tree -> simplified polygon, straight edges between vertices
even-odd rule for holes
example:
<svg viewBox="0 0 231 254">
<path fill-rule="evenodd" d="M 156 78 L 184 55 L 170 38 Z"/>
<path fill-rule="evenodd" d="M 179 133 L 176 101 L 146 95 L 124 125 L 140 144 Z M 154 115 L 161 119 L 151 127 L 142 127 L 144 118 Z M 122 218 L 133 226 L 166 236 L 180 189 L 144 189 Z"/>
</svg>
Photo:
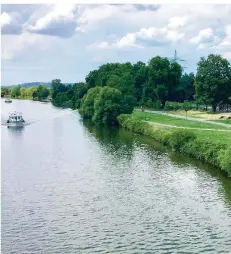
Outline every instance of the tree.
<svg viewBox="0 0 231 254">
<path fill-rule="evenodd" d="M 163 105 L 165 105 L 166 99 L 167 101 L 168 92 L 167 87 L 163 85 L 159 84 L 158 84 L 155 90 L 154 90 L 156 94 L 157 97 L 162 104 Z"/>
<path fill-rule="evenodd" d="M 134 76 L 134 94 L 137 102 L 139 103 L 141 100 L 142 96 L 142 92 L 143 88 L 146 84 L 148 79 L 148 69 L 145 63 L 144 63 L 140 61 L 133 65 L 132 75 Z"/>
<path fill-rule="evenodd" d="M 112 75 L 109 79 L 107 83 L 107 86 L 115 88 L 119 90 L 125 95 L 133 95 L 134 91 L 134 80 L 131 74 L 132 73 L 126 72 L 120 76 L 116 75 Z"/>
<path fill-rule="evenodd" d="M 170 63 L 168 59 L 166 58 L 162 58 L 158 56 L 153 58 L 149 61 L 148 70 L 148 85 L 149 89 L 145 88 L 147 94 L 147 89 L 149 92 L 150 97 L 146 99 L 151 99 L 153 103 L 154 102 L 159 98 L 157 96 L 159 93 L 160 90 L 162 95 L 164 90 L 165 92 L 163 93 L 167 95 L 165 96 L 161 96 L 162 98 L 162 103 L 164 107 L 169 91 L 170 82 L 169 84 L 170 67 Z"/>
<path fill-rule="evenodd" d="M 179 85 L 180 83 L 180 79 L 182 75 L 182 67 L 176 62 L 171 62 L 170 64 L 169 73 L 169 77 L 168 94 L 168 98 L 166 98 L 170 101 L 182 101 L 183 97 L 183 91 Z"/>
<path fill-rule="evenodd" d="M 21 90 L 20 92 L 21 87 L 19 86 L 17 86 L 13 88 L 11 92 L 11 96 L 15 98 L 19 97 L 21 94 Z"/>
<path fill-rule="evenodd" d="M 72 89 L 73 89 L 73 94 L 71 100 L 72 100 L 73 108 L 79 108 L 80 106 L 81 100 L 88 91 L 88 85 L 84 83 L 78 83 L 74 85 Z M 70 90 L 68 93 L 72 93 Z"/>
<path fill-rule="evenodd" d="M 11 94 L 11 89 L 7 88 L 1 88 L 1 97 L 8 96 Z"/>
<path fill-rule="evenodd" d="M 60 79 L 54 79 L 53 81 L 52 79 L 51 86 L 51 95 L 52 99 L 56 99 L 54 98 L 56 97 L 58 93 L 66 92 L 67 89 L 66 88 L 64 84 L 62 84 Z"/>
<path fill-rule="evenodd" d="M 117 116 L 122 113 L 131 113 L 133 109 L 125 107 L 124 104 L 124 99 L 122 94 L 121 91 L 117 90 L 117 89 L 105 86 L 100 90 L 99 94 L 95 100 L 94 105 L 94 114 L 92 120 L 97 123 L 102 124 L 113 124 L 117 123 Z"/>
<path fill-rule="evenodd" d="M 202 101 L 206 104 L 211 104 L 214 113 L 218 104 L 221 103 L 227 102 L 230 95 L 231 79 L 231 74 L 230 65 L 228 61 L 219 55 L 210 54 L 207 59 L 202 57 L 198 64 L 197 72 L 195 81 L 196 93 L 197 98 Z"/>
<path fill-rule="evenodd" d="M 91 71 L 86 77 L 85 80 L 88 87 L 89 88 L 95 87 L 96 86 L 96 82 L 98 74 L 98 71 L 97 70 L 93 70 L 95 71 Z"/>
<path fill-rule="evenodd" d="M 80 110 L 79 111 L 83 118 L 92 118 L 94 114 L 94 104 L 95 100 L 97 97 L 102 88 L 100 87 L 93 87 L 95 88 L 90 88 L 87 93 L 88 94 L 85 94 L 81 102 Z"/>
<path fill-rule="evenodd" d="M 47 98 L 49 94 L 49 91 L 45 85 L 39 85 L 37 89 L 37 96 L 39 100 L 41 100 Z"/>
<path fill-rule="evenodd" d="M 192 101 L 194 98 L 195 93 L 195 89 L 194 85 L 195 77 L 193 73 L 188 74 L 186 73 L 181 77 L 180 82 L 181 89 L 184 91 L 184 99 L 190 101 Z"/>
</svg>

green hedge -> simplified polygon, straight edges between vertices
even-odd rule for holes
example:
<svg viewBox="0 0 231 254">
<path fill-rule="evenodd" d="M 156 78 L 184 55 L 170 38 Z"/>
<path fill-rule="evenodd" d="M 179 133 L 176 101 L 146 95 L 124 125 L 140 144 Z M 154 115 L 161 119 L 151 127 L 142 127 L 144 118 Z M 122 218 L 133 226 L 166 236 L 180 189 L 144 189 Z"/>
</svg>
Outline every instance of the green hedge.
<svg viewBox="0 0 231 254">
<path fill-rule="evenodd" d="M 121 126 L 134 132 L 140 134 L 144 135 L 149 136 L 158 141 L 164 145 L 169 147 L 173 150 L 181 153 L 198 159 L 202 161 L 212 165 L 226 172 L 229 177 L 231 177 L 231 148 L 226 145 L 227 144 L 217 143 L 212 140 L 206 141 L 201 139 L 193 130 L 179 129 L 174 129 L 162 128 L 155 126 L 151 125 L 148 123 L 138 119 L 133 116 L 124 114 L 117 117 L 118 121 Z"/>
<path fill-rule="evenodd" d="M 192 109 L 196 109 L 196 104 L 188 101 L 184 101 L 183 103 L 177 102 L 171 102 L 167 101 L 165 104 L 165 108 L 164 109 L 168 111 L 184 110 L 186 109 L 188 110 Z"/>
</svg>

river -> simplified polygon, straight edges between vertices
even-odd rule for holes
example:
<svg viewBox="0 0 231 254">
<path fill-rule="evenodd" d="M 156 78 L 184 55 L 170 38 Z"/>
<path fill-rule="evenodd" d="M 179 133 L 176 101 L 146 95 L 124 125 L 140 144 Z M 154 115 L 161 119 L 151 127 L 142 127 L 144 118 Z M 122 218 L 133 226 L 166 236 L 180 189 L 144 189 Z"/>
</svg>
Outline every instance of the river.
<svg viewBox="0 0 231 254">
<path fill-rule="evenodd" d="M 25 120 L 34 121 L 34 123 L 17 130 L 1 126 L 2 140 L 1 144 L 2 154 L 2 241 L 2 254 L 63 253 L 206 253 L 231 253 L 231 181 L 216 170 L 191 159 L 167 152 L 162 146 L 145 137 L 140 137 L 130 132 L 111 128 L 95 128 L 91 124 L 83 122 L 77 112 L 66 109 L 55 108 L 49 103 L 13 100 L 13 104 L 6 104 L 1 99 L 2 119 L 6 119 L 12 108 L 22 112 Z"/>
</svg>

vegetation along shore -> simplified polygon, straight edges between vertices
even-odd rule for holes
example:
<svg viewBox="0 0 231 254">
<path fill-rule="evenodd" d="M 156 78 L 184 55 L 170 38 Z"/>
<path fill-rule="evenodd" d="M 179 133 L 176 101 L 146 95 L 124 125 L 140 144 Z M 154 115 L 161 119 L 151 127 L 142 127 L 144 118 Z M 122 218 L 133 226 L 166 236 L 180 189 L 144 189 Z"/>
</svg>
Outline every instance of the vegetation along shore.
<svg viewBox="0 0 231 254">
<path fill-rule="evenodd" d="M 119 125 L 136 133 L 149 136 L 177 152 L 193 157 L 210 164 L 226 172 L 231 177 L 231 69 L 229 61 L 219 55 L 210 54 L 207 58 L 202 57 L 198 63 L 196 74 L 190 73 L 183 73 L 183 69 L 178 63 L 159 56 L 152 58 L 148 63 L 138 62 L 134 64 L 129 63 L 110 63 L 102 65 L 96 70 L 91 71 L 86 77 L 84 82 L 73 84 L 63 84 L 60 79 L 53 80 L 50 87 L 40 84 L 39 86 L 27 88 L 18 86 L 11 88 L 2 88 L 1 96 L 23 99 L 46 100 L 50 97 L 54 105 L 60 107 L 68 107 L 74 109 L 78 109 L 83 118 L 91 119 L 96 124 Z"/>
</svg>

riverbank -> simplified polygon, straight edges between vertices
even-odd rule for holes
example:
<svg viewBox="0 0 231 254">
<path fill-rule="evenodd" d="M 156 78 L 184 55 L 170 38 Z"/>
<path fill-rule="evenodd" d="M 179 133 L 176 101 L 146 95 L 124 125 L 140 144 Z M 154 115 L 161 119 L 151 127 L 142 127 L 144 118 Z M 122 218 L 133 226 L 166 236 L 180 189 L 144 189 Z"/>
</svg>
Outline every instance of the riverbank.
<svg viewBox="0 0 231 254">
<path fill-rule="evenodd" d="M 46 102 L 52 102 L 52 99 L 50 98 L 42 99 L 38 100 L 40 99 L 36 99 L 34 98 L 33 100 L 33 97 L 18 97 L 4 96 L 5 97 L 1 97 L 1 99 L 8 99 L 23 100 L 29 100 L 33 101 Z"/>
<path fill-rule="evenodd" d="M 231 133 L 230 129 L 221 128 L 222 131 L 218 131 L 221 129 L 193 128 L 189 129 L 184 127 L 179 128 L 175 128 L 175 126 L 168 125 L 154 124 L 150 121 L 141 120 L 137 116 L 133 115 L 120 115 L 118 118 L 119 125 L 138 134 L 146 135 L 150 137 L 175 151 L 185 155 L 193 157 L 201 161 L 209 164 L 219 169 L 224 171 L 228 177 L 231 177 L 231 156 L 230 158 L 231 150 L 230 144 L 231 138 Z"/>
</svg>

